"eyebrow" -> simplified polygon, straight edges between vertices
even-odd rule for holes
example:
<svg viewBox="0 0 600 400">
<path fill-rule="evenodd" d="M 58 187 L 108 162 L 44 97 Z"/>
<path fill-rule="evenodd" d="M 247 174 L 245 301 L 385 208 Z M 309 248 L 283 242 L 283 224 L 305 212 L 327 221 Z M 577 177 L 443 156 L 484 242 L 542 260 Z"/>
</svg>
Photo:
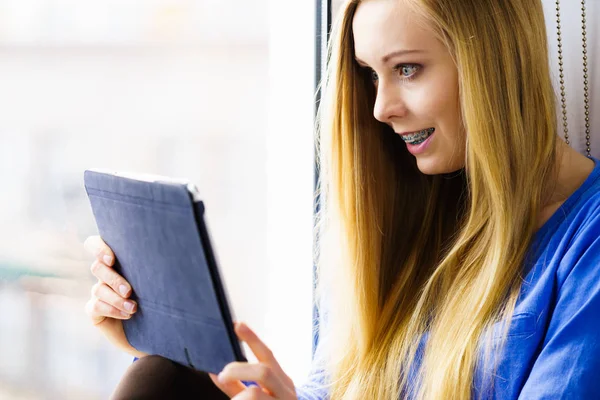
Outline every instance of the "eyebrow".
<svg viewBox="0 0 600 400">
<path fill-rule="evenodd" d="M 425 51 L 423 50 L 416 49 L 412 50 L 401 50 L 390 53 L 382 58 L 382 63 L 387 63 L 391 58 L 402 55 L 419 53 L 423 53 Z M 355 60 L 360 64 L 366 64 L 364 65 L 368 64 L 361 60 L 357 57 L 355 57 Z"/>
</svg>

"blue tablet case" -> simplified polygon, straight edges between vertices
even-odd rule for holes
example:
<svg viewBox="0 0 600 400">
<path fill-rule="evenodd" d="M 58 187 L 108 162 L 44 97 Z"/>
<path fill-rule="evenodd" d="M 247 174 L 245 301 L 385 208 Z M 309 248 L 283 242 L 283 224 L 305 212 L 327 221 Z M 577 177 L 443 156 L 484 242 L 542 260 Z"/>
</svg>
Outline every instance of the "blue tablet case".
<svg viewBox="0 0 600 400">
<path fill-rule="evenodd" d="M 132 318 L 123 322 L 125 333 L 131 345 L 142 352 L 160 355 L 183 365 L 207 372 L 218 373 L 231 361 L 247 361 L 234 331 L 230 309 L 214 255 L 204 218 L 204 203 L 194 200 L 185 183 L 137 180 L 109 173 L 88 170 L 84 171 L 84 184 L 100 235 L 116 255 L 115 268 L 133 287 L 132 299 L 138 302 L 138 310 Z"/>
</svg>

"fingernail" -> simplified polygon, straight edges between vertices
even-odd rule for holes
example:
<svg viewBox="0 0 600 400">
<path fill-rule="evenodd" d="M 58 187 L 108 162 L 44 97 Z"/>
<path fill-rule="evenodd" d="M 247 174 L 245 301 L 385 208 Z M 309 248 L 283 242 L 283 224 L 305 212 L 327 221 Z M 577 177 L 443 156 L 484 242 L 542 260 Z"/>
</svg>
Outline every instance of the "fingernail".
<svg viewBox="0 0 600 400">
<path fill-rule="evenodd" d="M 217 377 L 219 382 L 224 384 L 225 378 L 223 373 L 219 373 Z"/>
<path fill-rule="evenodd" d="M 121 315 L 128 318 L 131 317 L 131 314 L 127 313 L 123 311 L 119 312 L 121 313 Z"/>
<path fill-rule="evenodd" d="M 108 255 L 104 255 L 103 258 L 104 263 L 110 266 L 111 265 L 113 261 L 113 257 Z"/>
<path fill-rule="evenodd" d="M 124 308 L 128 311 L 133 311 L 134 305 L 132 302 L 124 302 Z"/>
<path fill-rule="evenodd" d="M 128 290 L 127 286 L 123 285 L 120 285 L 119 289 L 119 293 L 120 292 L 122 296 L 126 296 L 128 292 Z"/>
</svg>

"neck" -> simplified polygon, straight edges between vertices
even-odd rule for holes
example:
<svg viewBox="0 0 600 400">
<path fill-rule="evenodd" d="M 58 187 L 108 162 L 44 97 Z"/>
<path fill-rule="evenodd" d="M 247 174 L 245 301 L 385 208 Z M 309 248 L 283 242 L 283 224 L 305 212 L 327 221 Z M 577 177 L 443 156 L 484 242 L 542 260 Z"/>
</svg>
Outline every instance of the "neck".
<svg viewBox="0 0 600 400">
<path fill-rule="evenodd" d="M 553 179 L 553 182 L 549 182 L 546 186 L 550 192 L 549 198 L 542 206 L 538 219 L 537 229 L 539 229 L 570 196 L 581 186 L 594 168 L 594 161 L 576 151 L 559 138 L 557 141 L 556 173 Z"/>
</svg>

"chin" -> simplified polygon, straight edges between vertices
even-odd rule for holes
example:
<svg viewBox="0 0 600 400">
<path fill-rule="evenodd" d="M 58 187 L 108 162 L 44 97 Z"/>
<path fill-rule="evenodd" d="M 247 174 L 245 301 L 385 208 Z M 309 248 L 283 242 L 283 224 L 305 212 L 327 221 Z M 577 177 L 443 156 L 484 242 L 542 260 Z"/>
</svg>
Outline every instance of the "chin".
<svg viewBox="0 0 600 400">
<path fill-rule="evenodd" d="M 465 165 L 464 162 L 460 162 L 459 160 L 452 161 L 444 160 L 434 157 L 421 157 L 417 156 L 417 167 L 423 174 L 428 175 L 439 175 L 452 173 L 463 169 Z"/>
</svg>

